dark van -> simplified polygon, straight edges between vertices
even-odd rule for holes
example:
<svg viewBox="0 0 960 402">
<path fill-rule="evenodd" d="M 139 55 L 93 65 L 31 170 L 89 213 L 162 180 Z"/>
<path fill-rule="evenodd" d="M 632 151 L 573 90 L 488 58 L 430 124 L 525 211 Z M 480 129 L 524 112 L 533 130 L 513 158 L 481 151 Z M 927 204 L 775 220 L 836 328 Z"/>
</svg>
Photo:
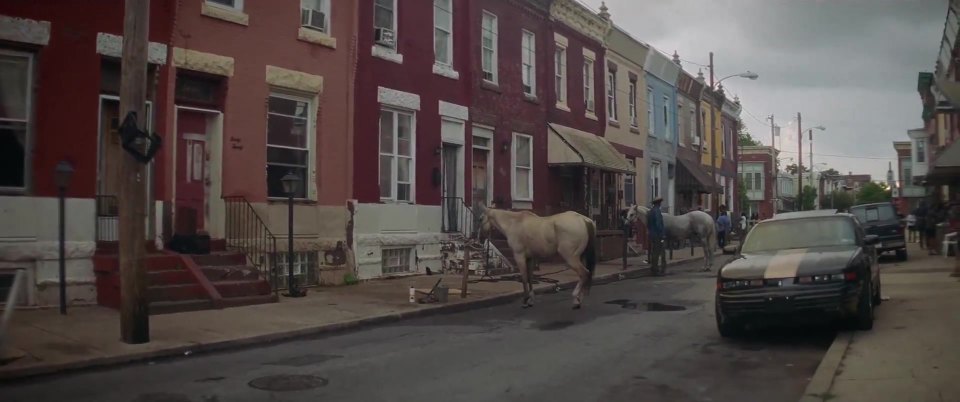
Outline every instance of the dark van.
<svg viewBox="0 0 960 402">
<path fill-rule="evenodd" d="M 877 245 L 877 253 L 882 253 L 894 251 L 899 260 L 904 261 L 908 258 L 905 239 L 904 226 L 891 203 L 878 203 L 858 205 L 850 208 L 850 212 L 857 217 L 867 234 L 877 235 L 881 241 Z"/>
</svg>

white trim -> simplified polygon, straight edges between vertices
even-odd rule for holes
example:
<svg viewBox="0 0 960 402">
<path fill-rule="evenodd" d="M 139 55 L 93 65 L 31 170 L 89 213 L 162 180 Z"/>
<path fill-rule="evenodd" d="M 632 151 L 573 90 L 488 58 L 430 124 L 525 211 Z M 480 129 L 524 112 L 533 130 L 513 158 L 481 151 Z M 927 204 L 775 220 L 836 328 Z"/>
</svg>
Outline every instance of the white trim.
<svg viewBox="0 0 960 402">
<path fill-rule="evenodd" d="M 441 138 L 443 143 L 464 146 L 466 143 L 465 138 L 466 120 L 459 119 L 455 118 L 441 117 Z M 451 135 L 443 130 L 443 123 L 445 122 L 460 125 L 460 129 L 458 133 Z"/>
<path fill-rule="evenodd" d="M 378 137 L 377 147 L 378 151 L 378 174 L 377 179 L 379 184 L 381 171 L 380 160 L 383 156 L 391 156 L 391 184 L 390 195 L 386 197 L 379 193 L 381 202 L 412 204 L 416 203 L 417 154 L 416 150 L 417 134 L 417 116 L 416 111 L 393 108 L 388 105 L 382 105 L 378 113 L 378 129 L 377 133 Z M 387 154 L 382 153 L 379 142 L 381 137 L 379 124 L 380 118 L 380 113 L 389 112 L 393 115 L 392 151 Z M 411 163 L 409 174 L 409 200 L 397 200 L 397 191 L 399 171 L 397 162 L 400 157 L 409 158 Z M 410 156 L 398 155 L 399 124 L 399 116 L 402 114 L 410 116 L 410 131 Z"/>
<path fill-rule="evenodd" d="M 480 146 L 473 142 L 473 148 L 483 150 L 487 152 L 487 162 L 486 166 L 487 176 L 487 196 L 485 200 L 481 200 L 487 205 L 492 205 L 494 192 L 494 150 L 496 146 L 494 142 L 495 132 L 495 128 L 479 124 L 473 124 L 473 129 L 471 133 L 473 137 L 477 137 L 484 138 L 489 140 L 489 146 Z M 471 163 L 471 178 L 473 173 Z M 471 187 L 471 197 L 473 196 Z M 471 159 L 473 154 L 471 153 Z M 477 201 L 471 199 L 471 201 Z"/>
<path fill-rule="evenodd" d="M 406 92 L 383 87 L 378 87 L 378 102 L 384 105 L 405 109 L 416 111 L 421 110 L 421 105 L 420 96 L 416 94 Z"/>
<path fill-rule="evenodd" d="M 608 121 L 618 123 L 619 113 L 618 106 L 617 87 L 618 81 L 617 72 L 608 69 L 607 74 L 605 78 L 607 89 L 606 93 Z"/>
<path fill-rule="evenodd" d="M 555 43 L 556 43 L 562 47 L 567 48 L 569 43 L 567 38 L 564 36 L 556 32 L 554 32 L 554 39 Z"/>
<path fill-rule="evenodd" d="M 447 31 L 448 35 L 446 42 L 448 56 L 449 60 L 443 61 L 437 59 L 436 50 L 434 46 L 434 54 L 435 64 L 438 65 L 450 67 L 451 71 L 454 63 L 454 0 L 441 0 L 446 2 L 449 7 L 449 27 L 442 27 Z M 436 43 L 436 32 L 438 27 L 437 22 L 437 11 L 438 7 L 437 0 L 433 1 L 433 9 L 434 13 L 433 17 L 433 33 L 434 43 Z M 436 65 L 434 71 L 436 73 Z"/>
<path fill-rule="evenodd" d="M 534 32 L 522 29 L 521 34 L 521 83 L 525 75 L 525 64 L 523 61 L 523 57 L 529 53 L 528 60 L 530 68 L 530 82 L 528 82 L 530 89 L 529 93 L 525 90 L 523 91 L 525 95 L 535 97 L 537 93 L 537 79 L 536 60 L 537 56 L 536 35 Z M 528 48 L 524 49 L 524 43 L 529 39 Z"/>
<path fill-rule="evenodd" d="M 527 134 L 512 132 L 511 161 L 511 193 L 513 201 L 528 202 L 533 202 L 534 198 L 534 151 L 534 140 L 533 136 Z M 517 138 L 524 137 L 529 140 L 530 163 L 528 181 L 530 197 L 526 198 L 519 197 L 516 192 L 517 168 L 517 149 L 518 143 Z"/>
<path fill-rule="evenodd" d="M 589 49 L 584 47 L 582 50 L 583 50 L 583 57 L 592 60 L 590 61 L 594 61 L 597 59 L 596 54 L 595 52 Z"/>
<path fill-rule="evenodd" d="M 469 120 L 469 108 L 465 106 L 447 102 L 440 100 L 438 107 L 439 113 L 441 116 L 448 117 L 464 121 Z"/>
<path fill-rule="evenodd" d="M 394 49 L 381 46 L 377 45 L 373 45 L 372 50 L 372 56 L 386 60 L 392 62 L 399 64 L 403 64 L 404 57 Z"/>
<path fill-rule="evenodd" d="M 218 7 L 230 10 L 243 11 L 244 9 L 244 0 L 234 0 L 234 6 L 230 6 L 214 2 L 209 0 L 205 0 L 205 4 L 208 4 L 215 7 Z"/>
<path fill-rule="evenodd" d="M 207 0 L 203 2 L 201 9 L 201 15 L 240 25 L 247 26 L 249 25 L 249 15 L 243 11 L 243 0 L 236 0 L 237 4 L 233 7 L 216 3 Z"/>
<path fill-rule="evenodd" d="M 31 53 L 11 50 L 0 48 L 0 55 L 8 55 L 14 57 L 22 57 L 27 59 L 27 86 L 25 104 L 25 119 L 24 123 L 26 127 L 24 148 L 23 187 L 0 187 L 0 195 L 21 195 L 26 193 L 32 186 L 34 177 L 32 166 L 33 161 L 32 152 L 36 135 L 35 124 L 37 120 L 38 113 L 34 108 L 34 88 L 35 90 L 34 72 L 36 68 L 35 61 L 35 54 Z"/>
<path fill-rule="evenodd" d="M 120 58 L 122 57 L 123 40 L 122 36 L 102 32 L 98 32 L 96 42 L 96 49 L 97 53 L 106 56 Z M 148 62 L 152 64 L 165 65 L 167 58 L 167 45 L 161 43 L 149 42 L 148 49 Z"/>
<path fill-rule="evenodd" d="M 570 111 L 567 105 L 568 95 L 568 50 L 565 37 L 563 43 L 557 42 L 554 51 L 554 77 L 553 75 L 555 97 L 556 101 L 555 106 L 559 109 Z M 559 65 L 557 62 L 557 53 L 562 53 Z M 560 78 L 560 83 L 557 85 L 557 78 Z"/>
<path fill-rule="evenodd" d="M 4 15 L 0 15 L 0 40 L 36 45 L 45 46 L 49 43 L 51 27 L 51 22 L 47 21 L 41 21 L 24 18 L 13 17 Z"/>
<path fill-rule="evenodd" d="M 499 73 L 498 54 L 498 41 L 499 43 L 498 26 L 499 23 L 497 15 L 486 10 L 483 10 L 481 16 L 481 59 L 481 79 L 486 82 L 498 84 Z M 492 18 L 492 24 L 491 31 L 493 38 L 491 57 L 492 79 L 488 80 L 482 75 L 487 72 L 484 71 L 483 60 L 485 50 L 483 44 L 483 37 L 485 33 L 483 25 L 483 19 L 488 16 Z"/>
<path fill-rule="evenodd" d="M 490 138 L 490 139 L 494 138 L 495 127 L 493 126 L 488 125 L 480 123 L 473 123 L 472 126 L 476 128 L 479 128 L 485 130 L 490 131 L 490 134 L 488 136 L 486 133 L 482 134 L 473 134 L 473 135 L 486 138 Z"/>
<path fill-rule="evenodd" d="M 459 80 L 460 76 L 459 72 L 455 71 L 452 67 L 444 64 L 435 63 L 432 68 L 432 73 L 455 80 Z"/>
<path fill-rule="evenodd" d="M 268 95 L 268 102 L 271 97 L 307 103 L 308 114 L 306 119 L 307 121 L 306 136 L 307 166 L 306 178 L 307 184 L 304 200 L 313 201 L 317 201 L 317 146 L 317 111 L 319 98 L 317 94 L 311 93 L 300 93 L 271 85 Z M 264 130 L 264 150 L 269 147 L 278 148 L 283 148 L 299 150 L 304 150 L 304 148 L 296 147 L 272 146 L 269 143 L 269 127 Z M 270 113 L 268 107 L 264 119 L 266 120 Z M 267 194 L 268 199 L 273 197 Z M 262 182 L 266 186 L 267 182 Z"/>
</svg>

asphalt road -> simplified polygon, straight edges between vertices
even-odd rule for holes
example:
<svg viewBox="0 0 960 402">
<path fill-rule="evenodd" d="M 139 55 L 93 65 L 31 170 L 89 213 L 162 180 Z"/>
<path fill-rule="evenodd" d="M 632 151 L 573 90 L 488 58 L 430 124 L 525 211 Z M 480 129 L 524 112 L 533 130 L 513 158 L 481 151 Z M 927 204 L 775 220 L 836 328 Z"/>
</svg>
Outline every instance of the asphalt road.
<svg viewBox="0 0 960 402">
<path fill-rule="evenodd" d="M 797 401 L 835 334 L 829 327 L 809 329 L 788 328 L 763 332 L 742 340 L 730 341 L 718 337 L 713 316 L 714 274 L 692 272 L 699 263 L 675 268 L 668 277 L 630 280 L 594 287 L 582 310 L 572 311 L 569 291 L 539 297 L 533 309 L 521 309 L 519 303 L 451 315 L 431 317 L 351 333 L 293 341 L 266 347 L 182 358 L 0 385 L 0 401 L 178 402 L 279 401 L 637 401 Z M 261 389 L 311 387 L 303 391 L 266 391 Z"/>
</svg>

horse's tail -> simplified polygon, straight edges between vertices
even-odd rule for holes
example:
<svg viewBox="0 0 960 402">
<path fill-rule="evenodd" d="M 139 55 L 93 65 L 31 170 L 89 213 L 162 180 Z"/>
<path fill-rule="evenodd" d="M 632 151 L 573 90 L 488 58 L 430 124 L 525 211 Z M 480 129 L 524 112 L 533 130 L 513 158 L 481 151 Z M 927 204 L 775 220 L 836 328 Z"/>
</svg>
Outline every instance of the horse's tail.
<svg viewBox="0 0 960 402">
<path fill-rule="evenodd" d="M 591 220 L 586 220 L 585 223 L 588 235 L 588 239 L 587 244 L 582 256 L 585 266 L 588 271 L 588 276 L 584 286 L 588 289 L 591 287 L 597 261 L 597 253 L 596 224 Z"/>
</svg>

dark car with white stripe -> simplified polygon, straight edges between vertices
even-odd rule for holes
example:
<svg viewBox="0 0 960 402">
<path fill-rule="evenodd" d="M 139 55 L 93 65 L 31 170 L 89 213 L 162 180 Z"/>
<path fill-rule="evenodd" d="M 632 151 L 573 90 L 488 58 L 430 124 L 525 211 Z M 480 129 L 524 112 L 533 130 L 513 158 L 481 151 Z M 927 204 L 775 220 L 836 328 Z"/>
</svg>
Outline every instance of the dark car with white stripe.
<svg viewBox="0 0 960 402">
<path fill-rule="evenodd" d="M 878 236 L 866 234 L 855 215 L 828 210 L 819 210 L 782 214 L 758 223 L 748 234 L 736 252 L 736 257 L 720 269 L 717 276 L 715 305 L 718 330 L 723 337 L 739 336 L 745 328 L 781 321 L 794 322 L 810 319 L 842 318 L 862 330 L 873 329 L 874 307 L 881 303 L 881 284 L 876 245 L 879 241 Z"/>
</svg>

